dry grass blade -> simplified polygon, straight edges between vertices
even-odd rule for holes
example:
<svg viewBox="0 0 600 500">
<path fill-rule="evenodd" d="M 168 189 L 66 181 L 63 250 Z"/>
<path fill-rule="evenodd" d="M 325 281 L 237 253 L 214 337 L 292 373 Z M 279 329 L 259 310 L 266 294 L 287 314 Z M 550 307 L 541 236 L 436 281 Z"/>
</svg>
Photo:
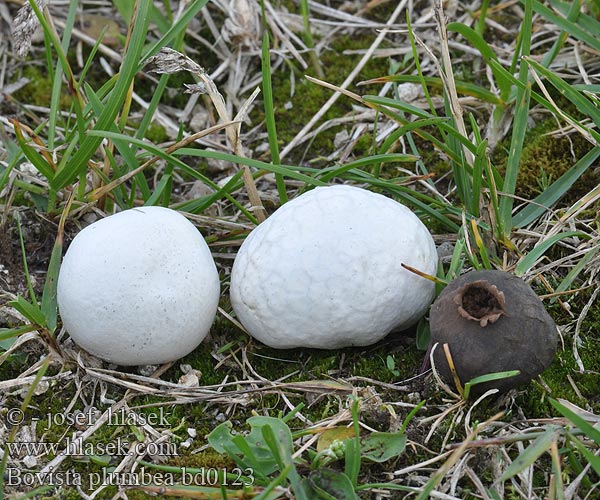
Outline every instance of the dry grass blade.
<svg viewBox="0 0 600 500">
<path fill-rule="evenodd" d="M 193 92 L 206 93 L 210 98 L 219 116 L 224 123 L 232 123 L 231 118 L 222 95 L 217 88 L 214 82 L 202 67 L 186 56 L 173 49 L 163 48 L 154 56 L 148 59 L 148 63 L 155 66 L 154 72 L 170 74 L 181 71 L 190 72 L 200 80 L 200 84 L 190 88 Z M 251 205 L 251 209 L 255 214 L 259 222 L 266 220 L 266 213 L 249 167 L 243 164 L 243 178 Z M 227 127 L 226 134 L 234 153 L 239 156 L 245 157 L 238 129 Z"/>
<path fill-rule="evenodd" d="M 64 449 L 53 459 L 42 468 L 40 472 L 42 474 L 47 474 L 53 470 L 56 470 L 63 461 L 73 454 L 72 448 L 78 447 L 78 443 L 83 443 L 89 438 L 110 419 L 111 415 L 118 414 L 119 411 L 127 405 L 127 400 L 125 396 L 121 400 L 106 410 L 94 423 L 94 424 L 86 428 L 76 441 L 71 441 L 69 447 Z"/>
<path fill-rule="evenodd" d="M 32 38 L 35 31 L 39 26 L 39 22 L 31 5 L 26 1 L 17 14 L 14 20 L 13 39 L 16 54 L 21 58 L 25 58 L 30 50 Z M 37 6 L 40 11 L 44 10 L 48 4 L 48 0 L 35 0 Z"/>
<path fill-rule="evenodd" d="M 428 483 L 422 491 L 417 500 L 424 500 L 429 497 L 429 496 L 437 485 L 447 474 L 450 470 L 460 459 L 467 450 L 469 442 L 470 442 L 486 427 L 493 422 L 499 420 L 504 414 L 504 412 L 500 412 L 491 417 L 491 418 L 480 424 L 470 433 L 460 446 L 451 453 L 448 459 L 433 475 Z"/>
<path fill-rule="evenodd" d="M 342 94 L 336 91 L 329 99 L 280 153 L 280 158 L 283 159 L 294 148 L 305 141 L 308 133 L 315 125 L 328 111 Z M 341 89 L 346 89 L 354 80 L 371 57 L 374 52 L 384 39 L 387 34 L 386 29 L 383 29 L 372 44 L 351 73 L 346 78 L 340 86 Z M 392 26 L 396 21 L 400 14 L 406 8 L 407 0 L 402 0 L 398 5 L 386 23 L 386 27 Z"/>
<path fill-rule="evenodd" d="M 440 75 L 448 96 L 450 108 L 458 131 L 464 138 L 468 137 L 463 117 L 463 111 L 457 94 L 453 68 L 449 48 L 445 17 L 443 9 L 442 0 L 434 0 L 434 12 L 440 38 L 440 46 L 442 54 L 443 68 Z M 468 163 L 472 165 L 474 158 L 473 153 L 463 146 L 463 150 Z"/>
</svg>

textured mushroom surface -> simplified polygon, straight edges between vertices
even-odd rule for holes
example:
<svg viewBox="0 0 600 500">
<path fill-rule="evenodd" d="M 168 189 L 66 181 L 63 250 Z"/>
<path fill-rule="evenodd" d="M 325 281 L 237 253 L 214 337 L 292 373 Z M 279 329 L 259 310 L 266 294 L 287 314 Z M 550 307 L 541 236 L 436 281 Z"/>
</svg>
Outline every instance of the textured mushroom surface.
<svg viewBox="0 0 600 500">
<path fill-rule="evenodd" d="M 552 361 L 557 347 L 558 335 L 556 325 L 533 290 L 520 278 L 503 271 L 486 270 L 469 272 L 452 281 L 442 292 L 431 307 L 430 316 L 431 342 L 439 344 L 434 353 L 434 361 L 437 370 L 447 382 L 453 385 L 453 380 L 442 345 L 447 342 L 459 379 L 463 385 L 475 377 L 495 372 L 519 370 L 520 375 L 474 386 L 472 393 L 479 394 L 491 388 L 497 388 L 502 391 L 515 387 L 530 380 L 542 372 Z"/>
<path fill-rule="evenodd" d="M 121 212 L 98 221 L 82 230 L 73 240 L 63 260 L 58 281 L 58 303 L 62 321 L 74 341 L 91 353 L 108 361 L 121 365 L 157 364 L 175 360 L 191 352 L 207 335 L 216 314 L 220 285 L 217 270 L 209 249 L 199 231 L 182 215 L 174 210 L 158 207 L 142 207 Z"/>
<path fill-rule="evenodd" d="M 279 348 L 309 347 L 330 349 L 348 346 L 364 346 L 378 341 L 392 330 L 410 327 L 425 313 L 434 297 L 434 283 L 401 267 L 402 262 L 428 274 L 436 274 L 437 256 L 434 242 L 426 227 L 407 207 L 387 197 L 359 188 L 347 186 L 317 187 L 285 204 L 252 232 L 243 243 L 234 262 L 231 279 L 231 301 L 237 316 L 251 335 L 269 346 Z"/>
</svg>

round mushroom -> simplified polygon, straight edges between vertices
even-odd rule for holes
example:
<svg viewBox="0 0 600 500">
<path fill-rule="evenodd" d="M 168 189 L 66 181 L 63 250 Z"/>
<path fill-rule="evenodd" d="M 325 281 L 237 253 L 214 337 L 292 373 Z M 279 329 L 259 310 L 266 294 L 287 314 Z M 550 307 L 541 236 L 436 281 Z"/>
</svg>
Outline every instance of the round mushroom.
<svg viewBox="0 0 600 500">
<path fill-rule="evenodd" d="M 404 329 L 412 325 L 425 313 L 434 297 L 434 284 L 402 267 L 403 263 L 428 274 L 436 274 L 438 260 L 434 242 L 427 228 L 407 207 L 389 198 L 360 188 L 340 185 L 316 188 L 283 205 L 247 237 L 236 256 L 231 275 L 231 302 L 237 317 L 252 336 L 271 347 L 280 348 L 302 347 L 331 349 L 349 346 L 364 346 L 377 342 L 391 331 Z"/>
<path fill-rule="evenodd" d="M 209 249 L 199 231 L 181 214 L 173 210 L 160 207 L 142 207 L 124 211 L 100 220 L 83 229 L 73 240 L 63 260 L 58 281 L 58 306 L 64 326 L 76 343 L 98 357 L 119 365 L 137 365 L 165 363 L 183 357 L 199 345 L 208 333 L 214 319 L 218 305 L 220 285 L 218 273 Z"/>
<path fill-rule="evenodd" d="M 463 385 L 473 378 L 490 373 L 519 370 L 520 375 L 475 385 L 471 392 L 478 395 L 492 388 L 504 391 L 531 380 L 549 366 L 556 352 L 558 337 L 556 325 L 533 290 L 522 279 L 506 272 L 494 270 L 470 271 L 448 284 L 431 307 L 430 316 L 431 344 L 439 343 L 434 353 L 435 368 L 446 381 L 453 385 L 453 377 L 442 346 L 447 342 L 458 377 Z"/>
</svg>

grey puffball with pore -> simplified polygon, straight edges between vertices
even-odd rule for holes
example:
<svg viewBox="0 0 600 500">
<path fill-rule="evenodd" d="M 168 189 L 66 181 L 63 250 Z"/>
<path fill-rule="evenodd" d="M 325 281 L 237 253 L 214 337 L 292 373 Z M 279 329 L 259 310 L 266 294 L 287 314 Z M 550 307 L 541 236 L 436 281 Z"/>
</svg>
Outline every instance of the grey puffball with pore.
<svg viewBox="0 0 600 500">
<path fill-rule="evenodd" d="M 453 387 L 453 378 L 442 345 L 448 343 L 453 362 L 462 385 L 476 377 L 490 373 L 514 370 L 520 370 L 519 375 L 473 386 L 473 394 L 480 394 L 491 388 L 505 391 L 527 382 L 538 375 L 551 364 L 557 348 L 558 334 L 556 325 L 545 309 L 542 302 L 528 284 L 518 277 L 506 272 L 494 270 L 470 271 L 450 282 L 432 305 L 430 316 L 431 344 L 439 343 L 434 352 L 434 363 L 439 374 Z"/>
</svg>

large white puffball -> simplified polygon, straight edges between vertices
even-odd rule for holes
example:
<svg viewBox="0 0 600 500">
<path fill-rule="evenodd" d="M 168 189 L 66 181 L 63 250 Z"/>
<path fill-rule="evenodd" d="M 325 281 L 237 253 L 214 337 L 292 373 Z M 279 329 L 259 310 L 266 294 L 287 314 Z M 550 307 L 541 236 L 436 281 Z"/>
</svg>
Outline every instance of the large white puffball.
<svg viewBox="0 0 600 500">
<path fill-rule="evenodd" d="M 351 346 L 363 346 L 377 342 L 393 330 L 407 328 L 424 315 L 434 297 L 434 283 L 401 267 L 403 263 L 431 275 L 436 274 L 438 260 L 435 245 L 429 231 L 410 209 L 392 199 L 360 188 L 348 186 L 318 187 L 285 204 L 249 234 L 239 250 L 231 274 L 231 301 L 237 317 L 252 336 L 271 347 L 280 348 L 308 347 L 330 349 Z"/>
<path fill-rule="evenodd" d="M 121 365 L 159 364 L 175 360 L 191 352 L 207 335 L 215 317 L 219 298 L 220 285 L 218 273 L 209 249 L 199 231 L 181 214 L 173 210 L 160 207 L 142 207 L 124 211 L 97 221 L 79 232 L 69 247 L 61 266 L 58 282 L 58 305 L 63 324 L 75 342 L 91 353 L 105 360 Z"/>
</svg>

